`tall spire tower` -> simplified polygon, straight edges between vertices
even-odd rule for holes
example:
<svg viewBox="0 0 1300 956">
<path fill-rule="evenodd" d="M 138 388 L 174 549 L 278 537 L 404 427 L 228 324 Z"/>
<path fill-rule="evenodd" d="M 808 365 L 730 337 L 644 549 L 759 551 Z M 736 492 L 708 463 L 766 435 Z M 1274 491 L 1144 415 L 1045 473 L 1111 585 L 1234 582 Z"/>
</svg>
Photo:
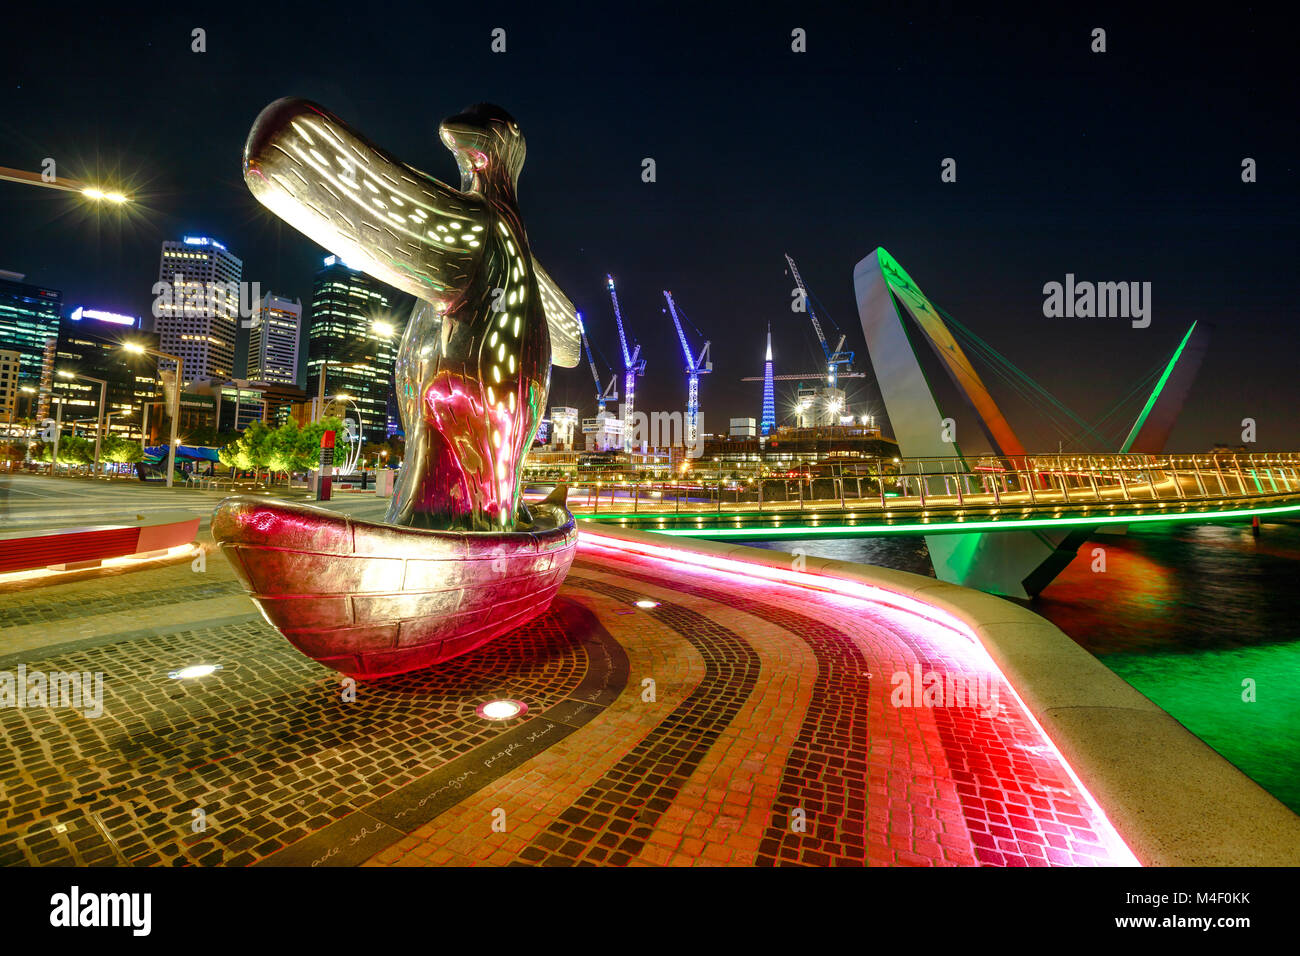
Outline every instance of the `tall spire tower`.
<svg viewBox="0 0 1300 956">
<path fill-rule="evenodd" d="M 769 322 L 767 337 L 764 376 L 762 414 L 760 435 L 764 437 L 769 436 L 775 428 L 775 414 L 773 368 L 773 361 L 770 328 Z"/>
</svg>

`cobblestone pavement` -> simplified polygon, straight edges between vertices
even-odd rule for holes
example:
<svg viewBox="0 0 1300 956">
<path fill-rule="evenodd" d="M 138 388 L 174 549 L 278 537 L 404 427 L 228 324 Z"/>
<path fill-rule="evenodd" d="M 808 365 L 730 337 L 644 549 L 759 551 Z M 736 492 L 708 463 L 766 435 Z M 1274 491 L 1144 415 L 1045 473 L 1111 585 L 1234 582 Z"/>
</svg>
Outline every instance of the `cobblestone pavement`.
<svg viewBox="0 0 1300 956">
<path fill-rule="evenodd" d="M 255 613 L 220 554 L 210 553 L 201 573 L 186 559 L 111 572 L 82 572 L 30 585 L 0 583 L 0 676 L 73 671 L 103 674 L 102 717 L 68 707 L 0 707 L 0 863 L 13 864 L 202 865 L 1082 865 L 1131 860 L 987 658 L 968 640 L 943 626 L 883 606 L 585 545 L 551 613 L 478 651 L 420 674 L 355 686 L 299 654 Z M 940 706 L 895 706 L 898 679 L 931 674 L 986 682 L 986 697 Z M 502 723 L 479 718 L 475 707 L 496 697 L 524 701 L 527 714 Z M 172 680 L 169 672 L 203 662 L 222 669 L 196 680 Z"/>
</svg>

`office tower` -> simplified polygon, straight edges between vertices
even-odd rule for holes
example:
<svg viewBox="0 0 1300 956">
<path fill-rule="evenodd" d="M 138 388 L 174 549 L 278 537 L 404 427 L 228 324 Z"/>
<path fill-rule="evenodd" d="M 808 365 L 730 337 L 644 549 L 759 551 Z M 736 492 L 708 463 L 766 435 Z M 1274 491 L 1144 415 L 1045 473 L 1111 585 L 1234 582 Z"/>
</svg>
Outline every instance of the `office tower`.
<svg viewBox="0 0 1300 956">
<path fill-rule="evenodd" d="M 148 347 L 158 347 L 158 336 L 139 331 L 140 318 L 79 307 L 61 321 L 55 350 L 50 386 L 53 394 L 64 405 L 62 416 L 65 423 L 80 422 L 91 424 L 112 413 L 111 430 L 122 435 L 138 436 L 144 403 L 153 403 L 152 417 L 161 415 L 158 374 L 154 357 L 131 352 L 121 346 L 128 341 Z M 100 385 L 89 378 L 105 381 L 105 409 L 99 409 Z"/>
<path fill-rule="evenodd" d="M 47 340 L 58 336 L 62 304 L 62 292 L 25 283 L 23 274 L 0 270 L 0 348 L 16 352 L 19 356 L 19 385 L 40 387 L 43 361 Z"/>
<path fill-rule="evenodd" d="M 161 350 L 183 358 L 183 376 L 186 381 L 202 378 L 230 379 L 234 370 L 236 333 L 239 316 L 242 262 L 217 241 L 208 237 L 188 236 L 179 241 L 163 242 L 156 290 L 154 330 L 159 334 Z M 169 369 L 173 363 L 160 359 L 160 368 Z"/>
<path fill-rule="evenodd" d="M 324 268 L 317 273 L 314 283 L 308 329 L 307 393 L 310 398 L 338 399 L 352 418 L 359 409 L 365 441 L 382 442 L 387 438 L 389 393 L 392 389 L 394 362 L 411 304 L 410 297 L 347 265 L 334 255 L 324 258 Z"/>
<path fill-rule="evenodd" d="M 297 376 L 302 308 L 298 300 L 290 300 L 268 292 L 259 302 L 253 315 L 249 341 L 246 377 L 249 381 L 296 386 Z"/>
<path fill-rule="evenodd" d="M 21 394 L 19 380 L 21 364 L 21 353 L 11 349 L 0 349 L 0 419 L 7 423 L 20 415 L 18 408 L 18 400 Z"/>
</svg>

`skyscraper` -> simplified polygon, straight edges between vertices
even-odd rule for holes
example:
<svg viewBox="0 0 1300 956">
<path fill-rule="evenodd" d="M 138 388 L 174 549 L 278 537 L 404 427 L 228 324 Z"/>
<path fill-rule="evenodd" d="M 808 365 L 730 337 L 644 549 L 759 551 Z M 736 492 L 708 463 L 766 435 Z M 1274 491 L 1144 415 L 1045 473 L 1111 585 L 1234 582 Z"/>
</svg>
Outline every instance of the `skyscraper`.
<svg viewBox="0 0 1300 956">
<path fill-rule="evenodd" d="M 20 396 L 19 374 L 22 356 L 17 351 L 9 349 L 0 349 L 0 419 L 7 423 L 17 412 L 18 400 Z"/>
<path fill-rule="evenodd" d="M 54 362 L 55 372 L 51 380 L 52 393 L 63 403 L 64 422 L 107 419 L 109 412 L 113 414 L 112 430 L 120 434 L 138 435 L 143 416 L 143 405 L 157 401 L 158 381 L 155 362 L 150 356 L 133 353 L 121 347 L 127 340 L 149 347 L 157 347 L 157 335 L 139 331 L 139 317 L 79 307 L 61 321 Z M 76 378 L 77 374 L 104 380 L 106 408 L 99 408 L 100 386 L 89 379 Z"/>
<path fill-rule="evenodd" d="M 208 237 L 187 236 L 181 241 L 165 241 L 162 245 L 155 309 L 154 331 L 159 334 L 162 351 L 180 356 L 183 360 L 183 375 L 186 381 L 202 378 L 229 379 L 233 376 L 242 266 L 242 261 L 227 251 L 224 245 Z M 172 363 L 162 359 L 160 367 L 169 369 Z"/>
<path fill-rule="evenodd" d="M 291 301 L 270 292 L 257 305 L 250 334 L 246 378 L 251 381 L 291 385 L 296 385 L 297 377 L 302 307 L 298 300 Z"/>
<path fill-rule="evenodd" d="M 39 387 L 41 383 L 43 357 L 48 339 L 57 339 L 62 308 L 62 295 L 59 291 L 26 284 L 22 274 L 0 270 L 0 348 L 17 352 L 19 356 L 19 384 Z"/>
<path fill-rule="evenodd" d="M 331 255 L 324 259 L 324 268 L 315 275 L 308 331 L 307 388 L 309 397 L 345 395 L 360 411 L 365 441 L 384 442 L 388 423 L 388 399 L 393 386 L 394 360 L 410 307 L 410 298 Z"/>
<path fill-rule="evenodd" d="M 775 429 L 775 416 L 773 362 L 770 328 L 769 324 L 767 335 L 766 353 L 764 371 L 763 398 L 760 435 L 764 437 L 769 436 Z"/>
</svg>

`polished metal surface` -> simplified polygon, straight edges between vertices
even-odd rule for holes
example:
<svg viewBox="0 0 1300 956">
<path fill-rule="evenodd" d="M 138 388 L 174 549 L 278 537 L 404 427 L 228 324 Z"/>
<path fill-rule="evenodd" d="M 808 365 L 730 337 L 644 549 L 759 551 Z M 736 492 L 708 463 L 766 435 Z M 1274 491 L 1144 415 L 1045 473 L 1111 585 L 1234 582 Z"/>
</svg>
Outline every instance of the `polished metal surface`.
<svg viewBox="0 0 1300 956">
<path fill-rule="evenodd" d="M 214 513 L 212 531 L 267 620 L 305 654 L 343 673 L 368 679 L 422 668 L 469 651 L 545 611 L 573 561 L 578 537 L 562 488 L 530 509 L 521 500 L 520 470 L 546 406 L 552 362 L 573 367 L 579 358 L 580 324 L 572 304 L 533 258 L 514 195 L 526 148 L 517 123 L 499 107 L 480 104 L 442 122 L 439 135 L 460 166 L 461 189 L 449 187 L 394 158 L 314 103 L 288 98 L 269 105 L 255 121 L 244 151 L 244 178 L 258 201 L 350 265 L 417 297 L 394 366 L 407 450 L 386 524 L 359 521 L 318 508 L 253 498 L 227 498 Z"/>
<path fill-rule="evenodd" d="M 439 136 L 456 158 L 461 174 L 461 189 L 452 188 L 395 159 L 314 103 L 286 98 L 269 105 L 255 121 L 244 152 L 245 181 L 260 202 L 352 266 L 417 297 L 396 361 L 397 392 L 408 443 L 407 456 L 388 521 L 416 527 L 506 531 L 528 515 L 521 507 L 516 473 L 533 439 L 545 407 L 551 363 L 574 367 L 579 359 L 580 331 L 576 310 L 533 257 L 516 202 L 516 185 L 526 151 L 519 125 L 501 108 L 482 103 L 442 122 Z"/>
<path fill-rule="evenodd" d="M 265 617 L 302 653 L 335 670 L 356 678 L 377 678 L 426 667 L 470 651 L 545 611 L 566 575 L 576 552 L 577 534 L 572 514 L 548 503 L 535 506 L 538 530 L 530 532 L 466 533 L 418 530 L 362 521 L 320 508 L 242 495 L 223 501 L 213 516 L 212 532 Z"/>
</svg>

